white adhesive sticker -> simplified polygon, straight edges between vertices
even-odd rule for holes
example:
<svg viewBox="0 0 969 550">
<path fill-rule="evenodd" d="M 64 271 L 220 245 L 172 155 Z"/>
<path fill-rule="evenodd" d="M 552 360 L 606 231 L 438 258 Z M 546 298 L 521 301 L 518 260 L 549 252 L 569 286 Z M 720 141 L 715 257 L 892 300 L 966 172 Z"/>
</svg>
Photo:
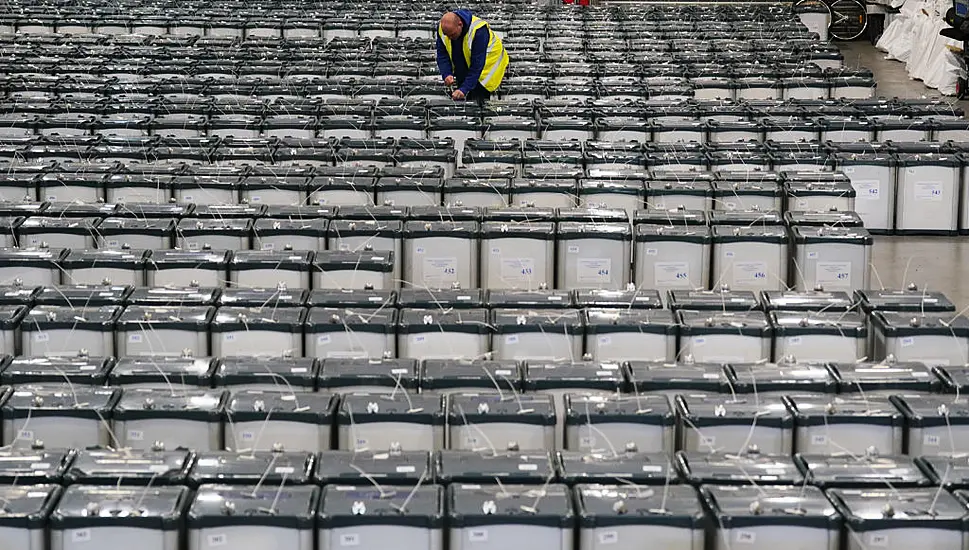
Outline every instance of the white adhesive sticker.
<svg viewBox="0 0 969 550">
<path fill-rule="evenodd" d="M 915 342 L 914 337 L 903 337 L 900 339 L 900 343 L 901 347 L 908 347 L 913 346 Z"/>
<path fill-rule="evenodd" d="M 223 340 L 226 342 L 234 342 L 236 338 L 236 334 L 234 333 L 225 333 L 223 336 Z"/>
<path fill-rule="evenodd" d="M 210 534 L 206 539 L 208 547 L 219 547 L 224 546 L 228 544 L 228 540 L 225 534 L 220 533 L 218 534 Z"/>
<path fill-rule="evenodd" d="M 34 432 L 31 430 L 25 430 L 21 429 L 23 430 L 19 430 L 17 438 L 19 440 L 34 440 Z"/>
<path fill-rule="evenodd" d="M 567 253 L 570 254 L 578 254 L 580 249 L 579 250 L 579 246 L 575 245 L 570 245 L 568 246 L 567 247 Z"/>
<path fill-rule="evenodd" d="M 502 281 L 515 282 L 526 282 L 531 280 L 535 273 L 535 260 L 532 258 L 500 258 L 499 275 Z"/>
<path fill-rule="evenodd" d="M 128 342 L 131 343 L 140 343 L 144 340 L 141 334 L 133 333 L 128 335 Z"/>
<path fill-rule="evenodd" d="M 149 471 L 156 474 L 162 474 L 167 473 L 170 469 L 168 465 L 164 464 L 153 464 L 149 466 Z"/>
<path fill-rule="evenodd" d="M 733 286 L 738 287 L 745 287 L 752 286 L 761 287 L 768 281 L 768 271 L 766 262 L 752 261 L 736 262 L 733 265 Z"/>
<path fill-rule="evenodd" d="M 877 180 L 864 180 L 854 181 L 854 180 L 850 183 L 856 192 L 856 200 L 873 201 L 880 199 L 881 195 L 881 183 Z"/>
<path fill-rule="evenodd" d="M 127 435 L 127 439 L 131 441 L 144 441 L 144 432 L 141 430 L 128 430 Z"/>
<path fill-rule="evenodd" d="M 507 369 L 497 369 L 493 372 L 495 376 L 511 376 L 512 372 L 511 370 Z"/>
<path fill-rule="evenodd" d="M 597 339 L 598 345 L 603 346 L 610 346 L 612 343 L 612 339 L 610 335 L 600 335 Z"/>
<path fill-rule="evenodd" d="M 292 374 L 293 373 L 307 373 L 309 370 L 305 367 L 293 367 L 290 369 Z"/>
<path fill-rule="evenodd" d="M 49 340 L 49 334 L 46 332 L 36 332 L 35 334 L 34 332 L 33 340 L 36 342 L 48 342 Z"/>
<path fill-rule="evenodd" d="M 654 282 L 656 286 L 665 288 L 674 287 L 690 288 L 690 266 L 688 262 L 658 262 L 654 264 Z"/>
<path fill-rule="evenodd" d="M 513 345 L 518 343 L 519 341 L 519 336 L 516 334 L 508 334 L 510 335 L 506 335 L 504 340 L 506 345 Z"/>
<path fill-rule="evenodd" d="M 501 248 L 499 247 L 492 247 L 491 250 L 491 254 L 494 255 L 500 255 L 501 253 Z"/>
<path fill-rule="evenodd" d="M 802 343 L 802 337 L 798 336 L 793 336 L 789 338 L 788 337 L 787 342 L 789 346 L 800 346 Z"/>
<path fill-rule="evenodd" d="M 754 544 L 756 541 L 756 533 L 749 531 L 743 531 L 737 530 L 735 538 L 736 542 L 746 544 Z"/>
<path fill-rule="evenodd" d="M 576 281 L 580 283 L 609 283 L 612 279 L 612 261 L 608 258 L 579 258 L 577 261 Z"/>
<path fill-rule="evenodd" d="M 815 260 L 819 258 L 819 254 L 815 251 L 810 251 L 812 252 L 808 252 L 806 256 L 810 260 Z"/>
<path fill-rule="evenodd" d="M 810 439 L 812 445 L 828 445 L 828 439 L 827 435 L 823 434 L 813 434 Z"/>
<path fill-rule="evenodd" d="M 598 535 L 598 540 L 599 544 L 604 545 L 609 545 L 616 544 L 619 542 L 618 531 L 601 531 Z"/>
<path fill-rule="evenodd" d="M 658 473 L 662 472 L 662 467 L 658 465 L 644 465 L 642 466 L 642 470 L 643 472 L 654 473 Z"/>
<path fill-rule="evenodd" d="M 716 440 L 715 436 L 701 435 L 699 439 L 700 447 L 701 450 L 709 449 L 713 449 L 716 444 Z"/>
<path fill-rule="evenodd" d="M 321 334 L 317 336 L 317 344 L 322 345 L 326 345 L 330 344 L 332 339 L 330 334 Z"/>
<path fill-rule="evenodd" d="M 361 542 L 359 534 L 351 533 L 347 533 L 345 534 L 341 534 L 339 538 L 339 545 L 348 547 L 359 546 Z"/>
<path fill-rule="evenodd" d="M 888 535 L 879 533 L 872 533 L 868 535 L 868 542 L 869 546 L 878 547 L 885 547 L 889 546 L 889 540 Z"/>
<path fill-rule="evenodd" d="M 936 447 L 941 445 L 941 438 L 937 435 L 926 434 L 923 438 L 923 445 L 928 446 L 932 446 Z"/>
<path fill-rule="evenodd" d="M 943 199 L 943 184 L 940 182 L 915 182 L 913 185 L 914 198 L 919 201 L 936 202 L 941 202 Z"/>
<path fill-rule="evenodd" d="M 648 256 L 657 256 L 658 254 L 658 249 L 654 248 L 646 248 L 644 253 Z"/>
<path fill-rule="evenodd" d="M 250 442 L 254 440 L 255 438 L 255 433 L 250 431 L 243 431 L 241 432 L 240 433 L 240 439 L 243 441 Z"/>
<path fill-rule="evenodd" d="M 827 290 L 838 289 L 849 289 L 851 286 L 851 280 L 852 266 L 851 262 L 817 262 L 815 273 L 815 286 L 823 288 Z"/>
<path fill-rule="evenodd" d="M 411 343 L 415 345 L 422 345 L 426 343 L 427 339 L 426 335 L 420 334 L 416 334 L 411 336 Z"/>
<path fill-rule="evenodd" d="M 797 211 L 798 210 L 804 210 L 808 208 L 809 204 L 808 200 L 800 198 L 796 199 L 795 203 Z"/>
<path fill-rule="evenodd" d="M 34 463 L 30 465 L 30 469 L 35 471 L 40 470 L 45 470 L 49 468 L 50 467 L 50 463 Z"/>
<path fill-rule="evenodd" d="M 538 465 L 536 464 L 524 463 L 523 464 L 519 464 L 518 469 L 521 471 L 537 471 L 538 469 Z"/>
<path fill-rule="evenodd" d="M 400 465 L 395 468 L 396 473 L 413 473 L 416 471 L 416 467 L 412 465 Z"/>
<path fill-rule="evenodd" d="M 266 242 L 268 243 L 262 243 L 261 246 L 261 250 L 270 250 L 270 251 L 274 249 L 274 243 L 270 242 Z"/>
<path fill-rule="evenodd" d="M 78 529 L 71 532 L 71 539 L 72 543 L 86 543 L 91 541 L 91 529 Z"/>
<path fill-rule="evenodd" d="M 488 539 L 488 531 L 484 529 L 468 529 L 468 541 L 473 543 L 482 542 L 486 542 Z"/>
<path fill-rule="evenodd" d="M 704 373 L 703 376 L 704 379 L 716 380 L 720 380 L 721 375 L 716 373 Z"/>
<path fill-rule="evenodd" d="M 424 257 L 422 260 L 423 283 L 428 286 L 449 287 L 453 283 L 458 281 L 458 263 L 456 258 L 440 258 Z"/>
</svg>

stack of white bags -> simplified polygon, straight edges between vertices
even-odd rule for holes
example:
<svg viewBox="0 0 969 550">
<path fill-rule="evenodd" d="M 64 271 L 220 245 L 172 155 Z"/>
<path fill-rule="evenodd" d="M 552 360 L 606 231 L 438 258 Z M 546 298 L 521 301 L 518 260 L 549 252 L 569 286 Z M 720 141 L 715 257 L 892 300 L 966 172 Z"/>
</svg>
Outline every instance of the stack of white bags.
<svg viewBox="0 0 969 550">
<path fill-rule="evenodd" d="M 875 47 L 887 53 L 887 58 L 904 62 L 909 76 L 914 79 L 920 80 L 927 86 L 938 89 L 944 95 L 955 95 L 957 80 L 960 76 L 964 76 L 966 71 L 960 55 L 948 49 L 949 45 L 961 48 L 962 44 L 956 41 L 939 35 L 939 31 L 947 27 L 942 15 L 952 6 L 951 0 L 888 0 L 889 5 L 900 10 L 899 14 L 893 16 Z"/>
</svg>

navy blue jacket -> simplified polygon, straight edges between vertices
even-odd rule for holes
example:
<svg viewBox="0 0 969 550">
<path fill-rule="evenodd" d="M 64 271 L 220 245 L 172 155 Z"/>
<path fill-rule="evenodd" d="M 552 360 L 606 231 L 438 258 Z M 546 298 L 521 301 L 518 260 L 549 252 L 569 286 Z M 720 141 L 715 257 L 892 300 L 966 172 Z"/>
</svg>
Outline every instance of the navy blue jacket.
<svg viewBox="0 0 969 550">
<path fill-rule="evenodd" d="M 463 52 L 463 43 L 470 28 L 472 15 L 469 10 L 455 10 L 455 13 L 463 20 L 463 27 L 460 39 L 452 41 L 453 60 L 449 56 L 440 35 L 437 39 L 437 63 L 443 79 L 449 76 L 454 76 L 462 92 L 467 96 L 477 85 L 486 61 L 488 45 L 490 41 L 490 31 L 485 27 L 480 28 L 473 39 L 471 50 L 471 67 L 467 66 Z"/>
</svg>

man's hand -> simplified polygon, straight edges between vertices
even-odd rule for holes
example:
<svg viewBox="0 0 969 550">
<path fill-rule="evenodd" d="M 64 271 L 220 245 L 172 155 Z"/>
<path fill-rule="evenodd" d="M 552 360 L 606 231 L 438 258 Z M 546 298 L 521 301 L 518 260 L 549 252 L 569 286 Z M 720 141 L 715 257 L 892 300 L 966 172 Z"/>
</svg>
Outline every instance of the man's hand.
<svg viewBox="0 0 969 550">
<path fill-rule="evenodd" d="M 464 100 L 465 96 L 464 92 L 459 89 L 453 92 L 451 96 L 453 100 Z"/>
<path fill-rule="evenodd" d="M 452 75 L 448 75 L 450 76 L 445 77 L 444 82 L 445 85 L 450 86 L 454 84 L 455 82 L 455 77 Z"/>
</svg>

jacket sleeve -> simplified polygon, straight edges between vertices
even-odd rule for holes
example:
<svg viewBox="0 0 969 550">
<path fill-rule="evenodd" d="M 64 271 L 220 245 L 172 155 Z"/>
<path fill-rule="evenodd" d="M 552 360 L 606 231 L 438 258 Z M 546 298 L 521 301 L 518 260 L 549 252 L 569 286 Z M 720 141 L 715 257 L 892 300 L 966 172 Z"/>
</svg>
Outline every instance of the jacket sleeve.
<svg viewBox="0 0 969 550">
<path fill-rule="evenodd" d="M 437 63 L 442 79 L 446 78 L 453 75 L 453 69 L 450 58 L 441 38 L 438 36 L 436 41 L 437 57 Z"/>
<path fill-rule="evenodd" d="M 484 68 L 487 56 L 487 49 L 490 42 L 490 30 L 486 27 L 482 27 L 477 32 L 472 43 L 471 52 L 471 63 L 465 79 L 460 88 L 461 91 L 466 95 L 472 91 L 478 83 L 481 74 Z"/>
</svg>

